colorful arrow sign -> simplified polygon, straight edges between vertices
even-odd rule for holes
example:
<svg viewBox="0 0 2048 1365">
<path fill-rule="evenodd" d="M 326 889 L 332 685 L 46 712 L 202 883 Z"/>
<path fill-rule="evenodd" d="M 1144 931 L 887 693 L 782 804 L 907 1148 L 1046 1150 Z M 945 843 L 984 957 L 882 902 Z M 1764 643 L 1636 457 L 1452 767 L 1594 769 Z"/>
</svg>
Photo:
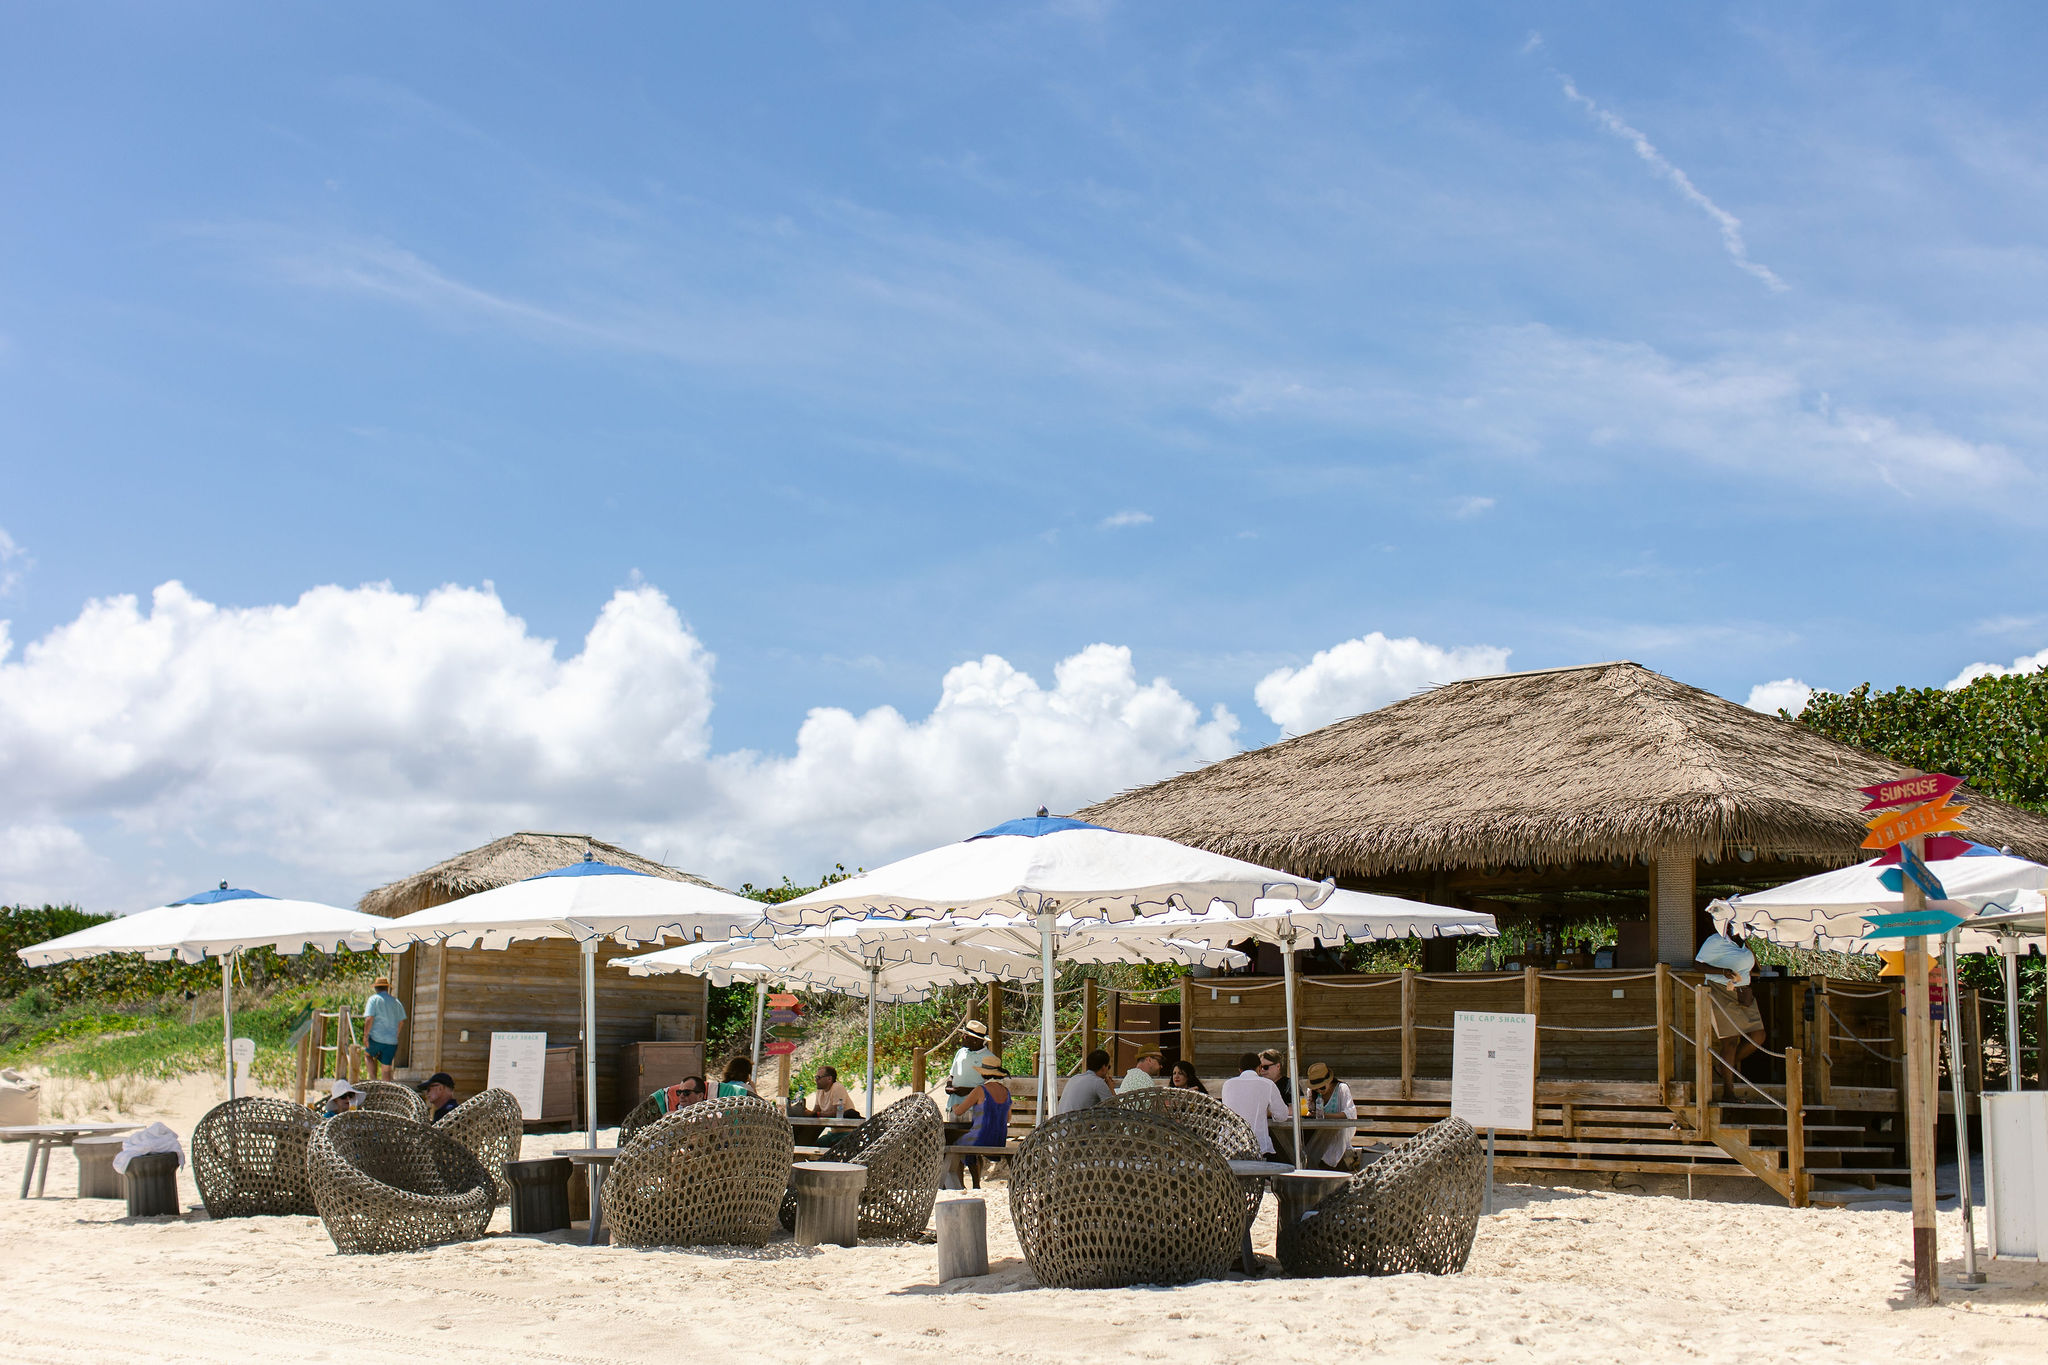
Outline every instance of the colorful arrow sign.
<svg viewBox="0 0 2048 1365">
<path fill-rule="evenodd" d="M 1868 914 L 1862 916 L 1870 926 L 1863 938 L 1870 939 L 1942 935 L 1952 928 L 1964 922 L 1964 917 L 1945 910 L 1930 908 L 1925 910 L 1898 913 Z"/>
<path fill-rule="evenodd" d="M 1961 778 L 1943 774 L 1924 774 L 1859 788 L 1871 799 L 1862 809 L 1864 813 L 1888 808 L 1909 805 L 1945 797 L 1961 784 Z"/>
<path fill-rule="evenodd" d="M 767 996 L 765 1004 L 772 1009 L 793 1009 L 798 1007 L 798 1001 L 795 995 L 787 993 L 772 993 Z"/>
<path fill-rule="evenodd" d="M 797 1047 L 796 1042 L 788 1040 L 773 1040 L 765 1043 L 762 1050 L 765 1056 L 780 1056 L 793 1054 Z"/>
<path fill-rule="evenodd" d="M 781 1039 L 801 1039 L 808 1035 L 801 1025 L 781 1024 L 768 1029 L 770 1036 Z"/>
<path fill-rule="evenodd" d="M 1881 815 L 1869 822 L 1870 833 L 1862 843 L 1863 848 L 1882 849 L 1901 844 L 1914 837 L 1930 833 L 1967 830 L 1969 826 L 1960 822 L 1957 817 L 1969 807 L 1950 805 L 1945 794 L 1940 798 L 1910 809 Z"/>
<path fill-rule="evenodd" d="M 1948 899 L 1945 889 L 1939 880 L 1919 857 L 1909 848 L 1902 846 L 1902 856 L 1901 869 L 1905 877 L 1910 878 L 1930 900 L 1941 901 Z"/>
<path fill-rule="evenodd" d="M 802 1017 L 798 1011 L 793 1009 L 776 1009 L 769 1012 L 766 1017 L 767 1021 L 771 1024 L 784 1024 L 800 1022 Z"/>
</svg>

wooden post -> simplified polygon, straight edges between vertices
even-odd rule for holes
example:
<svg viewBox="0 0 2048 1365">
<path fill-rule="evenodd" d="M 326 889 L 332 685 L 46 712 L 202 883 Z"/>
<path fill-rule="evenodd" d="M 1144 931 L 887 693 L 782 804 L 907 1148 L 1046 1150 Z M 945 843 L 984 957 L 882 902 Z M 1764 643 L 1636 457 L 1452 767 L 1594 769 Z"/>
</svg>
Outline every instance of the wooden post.
<svg viewBox="0 0 2048 1365">
<path fill-rule="evenodd" d="M 1832 1105 L 1832 1071 L 1835 1027 L 1829 999 L 1829 978 L 1821 976 L 1816 987 L 1814 1025 L 1820 1040 L 1819 1052 L 1813 1058 L 1818 1064 L 1817 1103 L 1825 1108 Z"/>
<path fill-rule="evenodd" d="M 2038 1088 L 2048 1089 L 2048 989 L 2044 989 L 2043 993 L 2037 1000 L 2037 1040 L 2036 1063 Z"/>
<path fill-rule="evenodd" d="M 1791 1206 L 1797 1208 L 1807 1207 L 1809 1201 L 1805 1157 L 1804 1101 L 1803 1096 L 1804 1074 L 1802 1049 L 1789 1046 L 1786 1051 L 1786 1101 L 1788 1141 L 1788 1173 Z"/>
<path fill-rule="evenodd" d="M 1416 1058 L 1416 972 L 1404 966 L 1401 973 L 1400 1032 L 1401 1050 L 1401 1096 L 1404 1101 L 1413 1099 Z"/>
<path fill-rule="evenodd" d="M 1702 1141 L 1712 1141 L 1714 1127 L 1711 1099 L 1713 1089 L 1712 1016 L 1708 985 L 1703 979 L 1694 988 L 1694 1096 L 1698 1127 Z"/>
<path fill-rule="evenodd" d="M 1082 1026 L 1082 1048 L 1083 1058 L 1096 1049 L 1098 1044 L 1097 1011 L 1098 1007 L 1098 989 L 1096 979 L 1092 976 L 1083 979 Z M 1116 1059 L 1112 1056 L 1112 1071 Z"/>
<path fill-rule="evenodd" d="M 1655 989 L 1657 1072 L 1660 1102 L 1668 1106 L 1673 1102 L 1671 1092 L 1674 1068 L 1672 1024 L 1672 989 L 1669 965 L 1659 961 L 1655 968 Z"/>
<path fill-rule="evenodd" d="M 1196 988 L 1192 977 L 1184 973 L 1180 985 L 1180 1042 L 1181 1058 L 1187 1061 L 1191 1067 L 1195 1066 L 1194 1047 L 1194 1023 Z"/>
<path fill-rule="evenodd" d="M 1984 1088 L 1984 1059 L 1982 997 L 1980 992 L 1974 989 L 1960 990 L 1967 1002 L 1967 1009 L 1959 1018 L 1959 1023 L 1963 1025 L 1961 1059 L 1964 1068 L 1965 1088 L 1967 1094 L 1981 1094 Z"/>
<path fill-rule="evenodd" d="M 1931 1110 L 1933 1058 L 1929 1012 L 1927 939 L 1920 934 L 1905 938 L 1905 1087 L 1913 1236 L 1913 1282 L 1915 1302 L 1925 1306 L 1939 1302 L 1938 1251 L 1935 1200 L 1935 1113 Z M 1925 895 L 1911 878 L 1905 878 L 1901 906 L 1907 914 L 1925 910 Z M 1924 856 L 1924 837 L 1915 837 L 1906 845 L 1916 857 Z"/>
<path fill-rule="evenodd" d="M 922 1094 L 926 1090 L 928 1055 L 926 1048 L 918 1048 L 913 1051 L 911 1062 L 911 1086 L 913 1093 Z"/>
<path fill-rule="evenodd" d="M 1524 1012 L 1532 1016 L 1539 1016 L 1535 1031 L 1534 1056 L 1532 1060 L 1532 1071 L 1540 1079 L 1542 1067 L 1542 1047 L 1540 1025 L 1540 986 L 1539 969 L 1534 965 L 1524 967 Z"/>
<path fill-rule="evenodd" d="M 1002 1004 L 1003 996 L 1001 982 L 990 982 L 987 988 L 987 1025 L 989 1032 L 988 1050 L 1000 1057 L 1003 1051 L 1002 1032 Z"/>
<path fill-rule="evenodd" d="M 312 1029 L 309 1022 L 308 1030 L 301 1038 L 297 1048 L 296 1067 L 296 1103 L 304 1104 L 308 1081 L 309 1056 L 312 1042 Z"/>
</svg>

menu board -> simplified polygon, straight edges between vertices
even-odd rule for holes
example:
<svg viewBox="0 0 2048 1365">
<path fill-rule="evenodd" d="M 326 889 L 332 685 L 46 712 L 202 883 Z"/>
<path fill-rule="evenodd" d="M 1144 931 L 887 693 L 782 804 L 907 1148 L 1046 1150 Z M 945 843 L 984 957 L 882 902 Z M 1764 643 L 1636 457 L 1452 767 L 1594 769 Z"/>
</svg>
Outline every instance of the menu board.
<svg viewBox="0 0 2048 1365">
<path fill-rule="evenodd" d="M 543 1101 L 547 1039 L 546 1032 L 492 1032 L 491 1037 L 487 1086 L 507 1090 L 517 1099 L 523 1114 L 539 1116 L 543 1111 Z"/>
<path fill-rule="evenodd" d="M 1534 1105 L 1536 1016 L 1532 1015 L 1459 1011 L 1455 1014 L 1451 1113 L 1478 1129 L 1532 1130 L 1535 1126 Z"/>
</svg>

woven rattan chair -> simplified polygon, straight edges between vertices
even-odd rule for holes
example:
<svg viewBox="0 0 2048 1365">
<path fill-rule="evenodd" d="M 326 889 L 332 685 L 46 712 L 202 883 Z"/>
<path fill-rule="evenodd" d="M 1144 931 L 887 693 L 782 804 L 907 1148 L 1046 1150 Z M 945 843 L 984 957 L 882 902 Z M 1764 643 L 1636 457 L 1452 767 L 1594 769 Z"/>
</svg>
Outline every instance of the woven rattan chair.
<svg viewBox="0 0 2048 1365">
<path fill-rule="evenodd" d="M 776 1229 L 779 1207 L 790 1179 L 794 1145 L 790 1126 L 777 1105 L 753 1096 L 738 1096 L 700 1102 L 643 1127 L 621 1149 L 604 1187 L 606 1218 L 615 1246 L 762 1245 Z"/>
<path fill-rule="evenodd" d="M 1236 1260 L 1245 1226 L 1243 1194 L 1223 1154 L 1183 1125 L 1129 1106 L 1101 1105 L 1052 1119 L 1024 1141 L 1010 1171 L 1010 1204 L 1017 1237 L 1029 1268 L 1042 1286 L 1058 1288 L 1104 1288 L 1143 1284 L 1176 1284 L 1226 1275 Z"/>
<path fill-rule="evenodd" d="M 637 1132 L 666 1116 L 659 1091 L 645 1097 L 621 1120 L 614 1144 L 622 1149 Z"/>
<path fill-rule="evenodd" d="M 474 1096 L 436 1122 L 435 1127 L 459 1140 L 477 1156 L 491 1176 L 497 1203 L 509 1204 L 511 1191 L 505 1172 L 506 1163 L 520 1159 L 524 1130 L 523 1113 L 516 1097 L 504 1089 L 493 1087 Z"/>
<path fill-rule="evenodd" d="M 362 1095 L 356 1106 L 357 1110 L 388 1114 L 409 1119 L 425 1125 L 431 1118 L 431 1111 L 424 1098 L 410 1087 L 389 1081 L 377 1080 L 366 1080 L 353 1083 Z"/>
<path fill-rule="evenodd" d="M 1179 1124 L 1212 1144 L 1228 1160 L 1263 1160 L 1256 1134 L 1240 1115 L 1207 1092 L 1193 1089 L 1155 1086 L 1143 1090 L 1118 1094 L 1104 1103 L 1153 1114 Z M 1240 1177 L 1240 1188 L 1246 1200 L 1245 1220 L 1247 1227 L 1256 1216 L 1267 1183 L 1263 1177 Z"/>
<path fill-rule="evenodd" d="M 496 1204 L 491 1174 L 468 1147 L 446 1132 L 385 1113 L 357 1111 L 337 1115 L 318 1126 L 309 1145 L 305 1164 L 318 1212 L 338 1250 L 350 1254 L 411 1250 L 483 1236 Z"/>
<path fill-rule="evenodd" d="M 217 1219 L 256 1216 L 313 1216 L 317 1211 L 307 1175 L 306 1156 L 310 1139 L 322 1120 L 305 1106 L 277 1099 L 246 1097 L 224 1102 L 203 1116 L 194 1130 L 191 1143 L 192 1175 L 210 1217 Z"/>
<path fill-rule="evenodd" d="M 1297 1224 L 1280 1228 L 1277 1249 L 1283 1269 L 1298 1275 L 1387 1275 L 1407 1273 L 1454 1274 L 1464 1269 L 1474 1240 L 1484 1191 L 1484 1163 L 1478 1134 L 1461 1119 L 1442 1120 L 1384 1155 L 1323 1200 Z"/>
<path fill-rule="evenodd" d="M 825 1160 L 862 1165 L 870 1171 L 860 1197 L 859 1238 L 917 1238 L 927 1230 L 936 1199 L 945 1145 L 943 1116 L 933 1100 L 918 1093 L 900 1100 L 833 1143 Z M 795 1230 L 796 1198 L 793 1191 L 783 1197 L 780 1220 L 785 1230 Z"/>
</svg>

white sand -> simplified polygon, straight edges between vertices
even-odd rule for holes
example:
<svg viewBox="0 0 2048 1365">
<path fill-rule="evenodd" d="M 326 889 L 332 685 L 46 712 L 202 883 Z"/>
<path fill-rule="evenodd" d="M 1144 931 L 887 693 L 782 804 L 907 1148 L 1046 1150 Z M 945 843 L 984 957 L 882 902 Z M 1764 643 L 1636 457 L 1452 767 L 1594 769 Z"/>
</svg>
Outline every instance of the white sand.
<svg viewBox="0 0 2048 1365">
<path fill-rule="evenodd" d="M 1170 1290 L 1050 1291 L 1035 1288 L 1019 1257 L 1000 1184 L 989 1192 L 991 1276 L 939 1287 L 932 1245 L 649 1251 L 578 1245 L 571 1234 L 515 1239 L 501 1210 L 488 1239 L 407 1256 L 339 1257 L 315 1218 L 207 1221 L 186 1175 L 184 1218 L 128 1222 L 120 1202 L 75 1199 L 75 1162 L 57 1153 L 45 1200 L 16 1201 L 26 1147 L 0 1144 L 0 1359 L 23 1362 L 272 1358 L 361 1362 L 424 1356 L 456 1362 L 689 1360 L 728 1351 L 754 1359 L 1256 1360 L 1633 1361 L 2041 1361 L 2048 1358 L 2048 1269 L 1991 1262 L 1990 1285 L 1929 1310 L 1906 1310 L 1908 1217 L 1895 1206 L 1835 1211 L 1504 1185 L 1502 1213 L 1483 1221 L 1470 1268 L 1460 1277 L 1353 1280 L 1236 1279 Z M 219 1084 L 196 1079 L 126 1097 L 131 1119 L 163 1118 L 183 1133 L 217 1096 Z M 1960 1219 L 1949 1211 L 1941 1229 L 1952 1272 Z M 1274 1223 L 1269 1199 L 1254 1241 L 1270 1256 Z M 574 1138 L 530 1137 L 527 1155 L 544 1155 Z"/>
</svg>

